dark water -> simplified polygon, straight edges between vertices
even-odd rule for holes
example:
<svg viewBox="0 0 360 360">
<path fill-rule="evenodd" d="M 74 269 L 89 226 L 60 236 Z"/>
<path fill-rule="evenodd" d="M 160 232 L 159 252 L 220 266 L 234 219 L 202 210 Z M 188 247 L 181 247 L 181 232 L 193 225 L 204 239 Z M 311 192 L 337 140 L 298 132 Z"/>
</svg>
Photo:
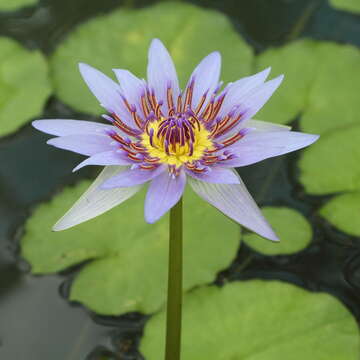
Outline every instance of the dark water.
<svg viewBox="0 0 360 360">
<path fill-rule="evenodd" d="M 36 204 L 48 198 L 61 187 L 91 175 L 91 171 L 85 170 L 75 175 L 70 171 L 78 159 L 76 155 L 59 151 L 44 144 L 46 136 L 26 126 L 17 133 L 0 140 L 0 358 L 10 360 L 138 359 L 136 346 L 145 318 L 138 314 L 131 314 L 120 317 L 99 317 L 65 300 L 73 269 L 64 275 L 36 277 L 29 275 L 27 264 L 18 257 L 18 240 L 24 221 Z M 274 278 L 294 283 L 314 291 L 326 291 L 338 297 L 353 313 L 360 323 L 360 242 L 334 229 L 314 214 L 326 198 L 306 196 L 297 181 L 296 154 L 276 159 L 272 159 L 250 167 L 241 169 L 241 173 L 251 192 L 261 204 L 286 205 L 297 208 L 309 219 L 315 232 L 311 246 L 304 251 L 294 255 L 267 257 L 254 253 L 247 246 L 242 246 L 234 263 L 217 277 L 216 283 L 220 284 L 227 280 L 255 278 Z M 225 0 L 202 0 L 191 3 L 220 10 L 230 16 L 235 26 L 257 51 L 263 51 L 266 47 L 281 45 L 290 40 L 305 36 L 318 39 L 349 43 L 360 46 L 360 17 L 331 9 L 324 0 L 305 1 L 301 0 Z M 15 38 L 28 47 L 40 49 L 48 55 L 73 27 L 92 16 L 110 11 L 124 2 L 114 0 L 92 1 L 86 0 L 46 0 L 37 6 L 10 13 L 0 13 L 0 34 Z M 59 117 L 90 118 L 85 114 L 77 114 L 52 97 L 46 106 L 43 118 Z M 136 7 L 155 3 L 147 0 L 127 0 L 124 5 Z M 57 166 L 51 174 L 46 171 L 48 162 L 56 162 Z M 250 256 L 252 260 L 244 270 L 241 263 Z"/>
</svg>

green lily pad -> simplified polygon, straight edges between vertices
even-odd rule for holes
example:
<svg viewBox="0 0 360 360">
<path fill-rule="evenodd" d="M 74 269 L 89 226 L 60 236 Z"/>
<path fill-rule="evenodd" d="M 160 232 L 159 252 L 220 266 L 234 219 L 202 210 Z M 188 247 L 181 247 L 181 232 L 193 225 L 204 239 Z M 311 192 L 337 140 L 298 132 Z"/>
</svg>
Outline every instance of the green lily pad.
<svg viewBox="0 0 360 360">
<path fill-rule="evenodd" d="M 222 79 L 226 81 L 233 81 L 250 73 L 252 57 L 252 52 L 250 48 L 235 30 L 230 22 L 225 16 L 218 12 L 210 10 L 205 10 L 189 4 L 172 2 L 159 4 L 139 10 L 127 10 L 123 9 L 115 11 L 108 15 L 97 17 L 78 27 L 58 48 L 54 54 L 51 62 L 53 79 L 56 93 L 62 101 L 83 112 L 99 113 L 101 108 L 80 77 L 77 64 L 82 61 L 93 66 L 112 76 L 111 68 L 124 68 L 130 70 L 140 77 L 145 77 L 148 49 L 151 39 L 160 38 L 168 48 L 174 60 L 182 86 L 184 86 L 193 69 L 202 58 L 212 51 L 217 50 L 221 52 L 223 59 Z"/>
<path fill-rule="evenodd" d="M 243 236 L 243 240 L 251 247 L 262 254 L 270 255 L 291 254 L 299 251 L 305 248 L 310 243 L 312 236 L 312 230 L 311 226 L 305 218 L 298 212 L 292 209 L 284 207 L 264 207 L 262 210 L 263 214 L 272 226 L 280 239 L 280 242 L 271 242 L 254 233 L 248 233 Z"/>
<path fill-rule="evenodd" d="M 281 47 L 268 50 L 256 58 L 256 65 L 257 71 L 271 64 L 274 76 L 282 73 L 286 74 L 282 84 L 265 107 L 261 111 L 257 117 L 270 121 L 284 124 L 294 119 L 297 115 L 302 114 L 300 124 L 303 131 L 320 134 L 349 125 L 357 123 L 360 110 L 360 103 L 357 98 L 360 91 L 360 52 L 356 47 L 312 40 L 300 40 Z"/>
<path fill-rule="evenodd" d="M 6 135 L 16 130 L 32 118 L 41 113 L 44 104 L 51 92 L 51 88 L 48 76 L 48 70 L 46 61 L 39 51 L 30 51 L 24 48 L 16 42 L 7 38 L 0 38 L 0 136 Z"/>
<path fill-rule="evenodd" d="M 357 323 L 348 310 L 336 298 L 324 293 L 312 293 L 292 285 L 274 281 L 253 280 L 228 284 L 222 288 L 212 287 L 203 287 L 186 295 L 184 299 L 182 342 L 182 358 L 188 360 L 210 359 L 233 360 L 276 360 L 280 359 L 299 360 L 358 360 L 360 353 L 360 339 Z M 156 360 L 164 358 L 165 313 L 164 311 L 151 318 L 145 328 L 145 333 L 140 349 L 147 360 Z"/>
<path fill-rule="evenodd" d="M 334 198 L 325 204 L 320 210 L 320 214 L 332 224 L 339 229 L 349 234 L 356 236 L 360 236 L 360 192 L 353 192 L 338 196 Z"/>
<path fill-rule="evenodd" d="M 32 266 L 32 272 L 36 274 L 53 273 L 87 260 L 91 260 L 78 273 L 72 285 L 70 299 L 81 302 L 97 313 L 115 315 L 135 311 L 150 313 L 159 309 L 165 302 L 167 283 L 168 221 L 167 217 L 152 225 L 145 223 L 143 212 L 144 193 L 139 194 L 103 215 L 66 231 L 58 232 L 51 232 L 51 227 L 90 185 L 87 181 L 73 188 L 67 188 L 50 202 L 40 205 L 27 222 L 25 234 L 21 241 L 22 255 Z M 239 227 L 190 191 L 184 197 L 184 290 L 213 281 L 218 272 L 228 266 L 235 256 L 240 240 Z"/>
<path fill-rule="evenodd" d="M 360 13 L 360 2 L 357 0 L 330 0 L 330 5 L 331 5 L 335 8 L 340 9 L 338 10 L 343 10 L 356 13 Z"/>
<path fill-rule="evenodd" d="M 300 176 L 300 180 L 308 193 L 321 195 L 324 194 L 330 194 L 335 192 L 354 191 L 360 189 L 360 150 L 358 145 L 360 141 L 360 125 L 350 126 L 341 130 L 327 134 L 321 137 L 319 141 L 306 150 L 299 162 L 299 166 L 301 170 Z"/>
<path fill-rule="evenodd" d="M 0 0 L 0 11 L 10 11 L 18 9 L 26 6 L 30 6 L 35 4 L 39 1 L 35 0 Z"/>
</svg>

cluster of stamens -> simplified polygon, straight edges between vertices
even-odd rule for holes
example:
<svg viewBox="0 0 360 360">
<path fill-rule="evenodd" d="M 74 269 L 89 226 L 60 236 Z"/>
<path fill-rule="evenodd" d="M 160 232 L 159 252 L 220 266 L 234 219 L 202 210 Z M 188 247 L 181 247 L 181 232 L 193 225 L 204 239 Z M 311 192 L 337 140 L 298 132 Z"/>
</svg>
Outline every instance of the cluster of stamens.
<svg viewBox="0 0 360 360">
<path fill-rule="evenodd" d="M 153 170 L 161 164 L 168 164 L 170 172 L 176 175 L 181 167 L 184 166 L 194 172 L 206 172 L 209 166 L 219 162 L 231 159 L 233 155 L 226 148 L 241 139 L 246 134 L 246 129 L 241 130 L 226 139 L 224 135 L 234 128 L 241 121 L 242 113 L 236 115 L 236 108 L 223 117 L 218 116 L 226 95 L 226 89 L 221 95 L 217 96 L 217 89 L 206 106 L 204 106 L 208 93 L 203 94 L 195 110 L 191 107 L 195 81 L 193 80 L 187 88 L 185 96 L 180 95 L 174 104 L 172 89 L 170 85 L 167 90 L 167 112 L 162 101 L 157 101 L 154 91 L 147 87 L 140 99 L 141 106 L 137 109 L 135 105 L 131 105 L 123 95 L 122 100 L 131 115 L 136 127 L 130 127 L 115 113 L 111 111 L 111 116 L 104 115 L 105 119 L 110 120 L 126 137 L 115 131 L 107 132 L 119 146 L 119 151 L 123 152 L 139 169 Z"/>
</svg>

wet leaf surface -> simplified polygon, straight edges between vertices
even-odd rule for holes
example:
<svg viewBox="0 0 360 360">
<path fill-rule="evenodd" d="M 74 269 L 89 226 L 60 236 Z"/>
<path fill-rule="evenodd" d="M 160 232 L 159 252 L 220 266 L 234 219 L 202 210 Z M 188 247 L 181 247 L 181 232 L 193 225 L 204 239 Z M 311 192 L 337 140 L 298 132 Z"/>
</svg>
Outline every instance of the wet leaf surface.
<svg viewBox="0 0 360 360">
<path fill-rule="evenodd" d="M 360 188 L 360 150 L 358 145 L 360 138 L 360 125 L 349 126 L 349 127 L 323 135 L 320 140 L 305 151 L 299 163 L 300 171 L 300 180 L 309 194 L 328 194 L 345 191 L 353 191 Z"/>
<path fill-rule="evenodd" d="M 256 68 L 259 70 L 271 64 L 274 76 L 282 73 L 286 74 L 282 85 L 274 95 L 270 101 L 257 116 L 272 122 L 287 123 L 301 113 L 300 126 L 303 131 L 311 133 L 324 134 L 329 131 L 337 129 L 357 123 L 360 106 L 357 95 L 360 90 L 360 51 L 352 46 L 309 40 L 300 40 L 278 48 L 269 49 L 256 58 Z"/>
<path fill-rule="evenodd" d="M 351 314 L 338 300 L 327 294 L 314 294 L 292 285 L 274 281 L 263 281 L 256 280 L 239 283 L 232 283 L 221 288 L 211 287 L 204 287 L 184 296 L 182 352 L 183 358 L 189 360 L 202 358 L 217 359 L 246 359 L 267 360 L 283 358 L 295 360 L 299 359 L 320 360 L 344 360 L 359 359 L 360 345 L 357 324 Z M 140 348 L 147 360 L 163 358 L 165 331 L 165 311 L 151 318 L 145 329 L 145 333 Z"/>
<path fill-rule="evenodd" d="M 360 5 L 359 1 L 355 0 L 330 0 L 330 5 L 337 9 L 345 11 L 347 11 L 355 13 L 360 13 Z"/>
<path fill-rule="evenodd" d="M 0 11 L 12 11 L 22 7 L 29 6 L 36 4 L 38 0 L 0 0 Z"/>
<path fill-rule="evenodd" d="M 244 234 L 243 239 L 246 244 L 255 250 L 263 254 L 270 255 L 291 254 L 304 249 L 310 242 L 312 237 L 312 231 L 311 226 L 303 216 L 298 212 L 290 208 L 284 207 L 264 207 L 262 210 L 263 214 L 272 226 L 280 239 L 280 242 L 270 242 L 259 236 L 253 233 Z"/>
<path fill-rule="evenodd" d="M 39 51 L 29 51 L 13 40 L 0 36 L 0 136 L 6 135 L 16 130 L 27 122 L 32 118 L 40 114 L 47 98 L 50 94 L 51 90 L 50 83 L 48 76 L 48 66 L 46 61 Z"/>
<path fill-rule="evenodd" d="M 102 110 L 81 79 L 77 66 L 80 61 L 90 64 L 113 77 L 110 69 L 117 68 L 128 69 L 141 78 L 146 76 L 147 52 L 151 39 L 160 37 L 168 48 L 175 62 L 181 85 L 185 86 L 188 78 L 198 62 L 209 53 L 216 50 L 220 51 L 223 58 L 223 66 L 222 79 L 227 82 L 236 80 L 242 76 L 249 74 L 252 57 L 252 50 L 236 32 L 229 20 L 220 13 L 209 11 L 188 4 L 172 3 L 170 4 L 161 4 L 135 11 L 131 11 L 122 9 L 105 16 L 96 18 L 78 27 L 58 48 L 52 58 L 51 65 L 56 95 L 66 103 L 79 110 L 94 113 L 98 113 Z"/>
<path fill-rule="evenodd" d="M 25 236 L 21 239 L 22 255 L 31 264 L 33 273 L 52 273 L 87 260 L 93 260 L 83 267 L 75 279 L 70 292 L 70 299 L 79 301 L 94 311 L 100 314 L 116 315 L 136 311 L 148 314 L 159 309 L 165 300 L 166 292 L 168 240 L 168 219 L 166 218 L 153 225 L 147 224 L 143 217 L 144 195 L 139 194 L 102 216 L 63 232 L 52 232 L 51 227 L 81 195 L 91 183 L 85 182 L 73 188 L 69 188 L 54 198 L 50 203 L 41 205 L 25 225 Z M 184 199 L 184 290 L 214 281 L 217 272 L 227 267 L 233 259 L 239 244 L 240 233 L 238 226 L 195 195 L 191 190 Z"/>
<path fill-rule="evenodd" d="M 320 209 L 319 213 L 332 224 L 337 228 L 351 235 L 356 236 L 360 236 L 360 224 L 359 220 L 360 214 L 360 192 L 351 192 L 341 195 L 337 196 L 332 199 L 328 202 Z"/>
</svg>

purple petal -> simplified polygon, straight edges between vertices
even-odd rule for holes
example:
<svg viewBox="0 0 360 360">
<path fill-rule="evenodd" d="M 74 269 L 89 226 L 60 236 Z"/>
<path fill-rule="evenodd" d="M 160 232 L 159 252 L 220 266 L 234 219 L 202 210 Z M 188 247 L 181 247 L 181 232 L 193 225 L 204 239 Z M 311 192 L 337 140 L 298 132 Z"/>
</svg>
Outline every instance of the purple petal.
<svg viewBox="0 0 360 360">
<path fill-rule="evenodd" d="M 233 108 L 235 106 L 240 104 L 252 90 L 263 84 L 270 72 L 271 68 L 270 67 L 254 75 L 242 78 L 231 84 L 227 86 L 226 90 L 221 94 L 219 96 L 226 92 L 226 95 L 220 111 L 218 116 L 226 116 Z"/>
<path fill-rule="evenodd" d="M 86 221 L 100 215 L 123 202 L 131 197 L 141 189 L 141 186 L 137 186 L 124 188 L 120 188 L 108 190 L 103 190 L 99 189 L 99 185 L 109 178 L 122 171 L 123 171 L 122 167 L 116 166 L 107 166 L 103 170 L 89 188 L 77 201 L 65 215 L 54 225 L 53 230 L 56 231 L 64 230 Z"/>
<path fill-rule="evenodd" d="M 147 170 L 138 168 L 132 169 L 128 169 L 118 175 L 114 176 L 103 183 L 101 186 L 102 189 L 109 189 L 119 187 L 130 187 L 136 185 L 142 184 L 154 178 L 164 171 L 164 166 L 160 166 L 153 170 Z"/>
<path fill-rule="evenodd" d="M 186 170 L 187 174 L 192 177 L 199 180 L 211 183 L 237 184 L 239 183 L 239 179 L 238 177 L 234 172 L 234 171 L 229 169 L 216 167 L 211 167 L 208 172 L 199 173 L 188 170 Z"/>
<path fill-rule="evenodd" d="M 182 170 L 179 175 L 175 177 L 171 176 L 168 171 L 164 171 L 152 181 L 148 189 L 145 202 L 145 220 L 149 223 L 153 223 L 160 219 L 163 215 L 177 203 L 183 194 L 186 182 L 186 175 Z"/>
<path fill-rule="evenodd" d="M 253 231 L 270 240 L 277 241 L 278 239 L 276 235 L 262 214 L 260 210 L 250 195 L 241 179 L 239 178 L 240 183 L 235 185 L 225 184 L 215 184 L 207 183 L 190 178 L 189 182 L 194 191 L 202 198 L 218 209 L 226 215 L 240 224 Z"/>
<path fill-rule="evenodd" d="M 266 132 L 250 133 L 248 134 L 236 144 L 228 149 L 238 157 L 231 160 L 223 162 L 224 165 L 233 167 L 246 166 L 263 160 L 269 158 L 285 154 L 302 148 L 308 146 L 316 141 L 320 136 L 298 132 L 288 131 L 278 131 L 274 132 Z"/>
<path fill-rule="evenodd" d="M 114 150 L 114 145 L 112 145 L 112 140 L 109 136 L 84 134 L 85 135 L 71 135 L 60 137 L 54 138 L 47 141 L 47 144 L 52 145 L 59 148 L 71 151 L 84 155 L 90 156 L 100 152 Z"/>
<path fill-rule="evenodd" d="M 42 132 L 57 136 L 63 136 L 81 134 L 104 134 L 106 130 L 115 130 L 115 127 L 111 125 L 107 125 L 89 121 L 76 120 L 66 119 L 44 119 L 42 120 L 36 120 L 32 122 L 32 126 L 38 130 L 42 131 Z"/>
<path fill-rule="evenodd" d="M 104 74 L 98 70 L 84 63 L 80 63 L 79 66 L 80 71 L 83 78 L 86 83 L 91 91 L 99 101 L 100 103 L 108 112 L 117 114 L 121 119 L 123 121 L 130 126 L 133 125 L 133 121 L 131 115 L 126 108 L 123 102 L 121 95 L 121 89 L 119 85 L 114 81 Z"/>
<path fill-rule="evenodd" d="M 174 64 L 167 50 L 160 40 L 154 39 L 150 46 L 148 57 L 147 77 L 150 88 L 154 90 L 158 101 L 163 101 L 163 107 L 168 111 L 167 100 L 167 91 L 168 87 L 171 87 L 173 91 L 173 96 L 174 104 L 177 99 L 180 92 L 178 80 Z"/>
<path fill-rule="evenodd" d="M 119 82 L 123 93 L 129 103 L 138 107 L 140 104 L 141 95 L 145 92 L 145 86 L 144 82 L 131 73 L 130 71 L 121 69 L 113 69 L 114 72 Z"/>
<path fill-rule="evenodd" d="M 219 81 L 220 72 L 221 66 L 221 57 L 219 52 L 213 52 L 204 58 L 197 66 L 190 77 L 187 87 L 189 87 L 194 79 L 194 87 L 192 101 L 192 108 L 196 109 L 197 106 L 203 95 L 207 92 L 207 96 L 205 102 L 203 106 L 204 107 L 210 99 L 218 85 Z"/>
<path fill-rule="evenodd" d="M 74 168 L 73 171 L 74 172 L 84 167 L 84 166 L 93 165 L 99 165 L 103 166 L 108 165 L 131 165 L 132 163 L 122 152 L 116 151 L 113 150 L 95 154 L 83 161 Z"/>
</svg>

